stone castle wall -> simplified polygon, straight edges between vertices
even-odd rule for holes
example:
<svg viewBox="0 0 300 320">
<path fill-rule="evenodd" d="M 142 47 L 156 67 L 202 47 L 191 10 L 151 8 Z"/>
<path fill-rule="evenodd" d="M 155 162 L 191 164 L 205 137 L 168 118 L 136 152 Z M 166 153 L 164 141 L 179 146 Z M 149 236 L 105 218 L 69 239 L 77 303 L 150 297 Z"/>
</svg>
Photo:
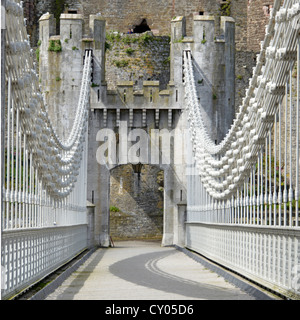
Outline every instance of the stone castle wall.
<svg viewBox="0 0 300 320">
<path fill-rule="evenodd" d="M 56 1 L 34 0 L 24 0 L 25 15 L 28 20 L 28 27 L 29 31 L 32 36 L 32 44 L 36 44 L 38 39 L 38 24 L 37 22 L 41 15 L 47 12 L 52 13 L 58 20 L 61 13 L 70 11 L 76 11 L 84 16 L 85 22 L 88 22 L 89 14 L 95 14 L 99 12 L 107 21 L 107 30 L 119 31 L 125 33 L 132 27 L 140 23 L 145 18 L 151 30 L 157 35 L 170 35 L 170 22 L 174 16 L 186 16 L 187 20 L 187 35 L 192 33 L 192 22 L 194 14 L 213 15 L 229 15 L 235 19 L 236 23 L 236 46 L 237 50 L 259 50 L 259 42 L 264 38 L 264 27 L 268 20 L 270 10 L 272 6 L 273 0 L 230 0 L 226 1 L 196 0 L 187 1 L 175 0 L 162 1 L 160 0 L 147 1 L 125 0 L 112 0 L 108 1 L 90 0 L 86 1 L 78 0 L 60 0 Z M 86 27 L 85 32 L 89 32 Z"/>
<path fill-rule="evenodd" d="M 267 25 L 270 14 L 270 11 L 274 2 L 273 0 L 248 0 L 247 35 L 247 49 L 251 51 L 258 52 L 260 51 L 260 43 L 263 39 L 265 34 L 265 26 Z"/>
<path fill-rule="evenodd" d="M 142 81 L 149 81 L 158 80 L 160 83 L 160 89 L 166 88 L 167 85 L 170 79 L 170 37 L 166 36 L 155 36 L 150 32 L 143 34 L 121 34 L 117 32 L 108 32 L 106 40 L 106 59 L 105 63 L 106 75 L 106 80 L 108 85 L 108 89 L 115 89 L 118 82 L 123 81 L 134 81 L 135 89 L 141 89 Z"/>
</svg>

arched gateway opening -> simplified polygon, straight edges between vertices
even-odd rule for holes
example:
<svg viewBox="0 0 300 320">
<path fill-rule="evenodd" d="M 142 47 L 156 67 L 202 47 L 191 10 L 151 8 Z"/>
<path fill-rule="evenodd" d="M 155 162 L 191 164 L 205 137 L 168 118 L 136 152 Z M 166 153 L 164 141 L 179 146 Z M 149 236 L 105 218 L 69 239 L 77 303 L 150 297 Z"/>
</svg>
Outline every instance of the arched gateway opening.
<svg viewBox="0 0 300 320">
<path fill-rule="evenodd" d="M 110 220 L 109 224 L 110 232 L 110 237 L 114 240 L 161 240 L 163 235 L 163 222 L 164 192 L 163 188 L 164 182 L 164 172 L 158 166 L 143 164 L 127 164 L 118 166 L 111 170 L 110 175 Z"/>
</svg>

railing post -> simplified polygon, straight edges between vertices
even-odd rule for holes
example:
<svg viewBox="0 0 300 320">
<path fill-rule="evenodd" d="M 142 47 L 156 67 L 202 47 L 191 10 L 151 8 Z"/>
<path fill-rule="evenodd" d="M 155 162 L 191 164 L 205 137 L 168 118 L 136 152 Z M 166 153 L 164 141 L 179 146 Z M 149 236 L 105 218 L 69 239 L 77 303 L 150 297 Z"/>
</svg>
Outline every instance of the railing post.
<svg viewBox="0 0 300 320">
<path fill-rule="evenodd" d="M 94 219 L 95 205 L 88 201 L 87 202 L 87 224 L 88 222 L 87 231 L 87 244 L 89 250 L 95 246 L 94 235 Z"/>
</svg>

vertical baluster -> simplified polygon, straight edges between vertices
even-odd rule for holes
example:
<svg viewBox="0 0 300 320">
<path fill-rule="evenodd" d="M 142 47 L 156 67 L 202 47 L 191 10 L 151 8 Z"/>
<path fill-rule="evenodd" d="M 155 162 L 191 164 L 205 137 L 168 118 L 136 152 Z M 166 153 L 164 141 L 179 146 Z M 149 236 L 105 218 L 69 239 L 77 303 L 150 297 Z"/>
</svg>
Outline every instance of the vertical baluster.
<svg viewBox="0 0 300 320">
<path fill-rule="evenodd" d="M 18 163 L 19 169 L 19 178 L 18 195 L 18 206 L 20 221 L 20 228 L 23 228 L 24 226 L 23 212 L 22 199 L 22 133 L 20 129 L 19 136 L 19 148 L 18 152 L 19 156 L 19 165 Z"/>
<path fill-rule="evenodd" d="M 267 225 L 269 224 L 268 215 L 268 180 L 268 138 L 266 138 L 265 145 L 265 194 L 264 198 L 265 208 L 265 219 L 266 217 L 265 224 Z"/>
<path fill-rule="evenodd" d="M 231 224 L 234 224 L 234 197 L 232 194 L 231 201 Z"/>
<path fill-rule="evenodd" d="M 23 143 L 22 154 L 23 158 L 22 160 L 23 164 L 22 171 L 22 175 L 23 177 L 21 186 L 22 188 L 22 213 L 23 227 L 26 228 L 27 226 L 26 214 L 25 199 L 25 180 L 26 172 L 25 174 L 26 162 L 26 156 L 25 158 L 26 151 L 25 147 L 26 143 L 26 136 L 24 133 L 23 138 Z"/>
<path fill-rule="evenodd" d="M 264 212 L 264 203 L 263 186 L 263 182 L 264 184 L 263 177 L 263 148 L 261 148 L 260 155 L 260 160 L 259 160 L 261 164 L 260 167 L 261 182 L 260 197 L 261 215 L 261 225 L 264 224 L 265 224 Z"/>
<path fill-rule="evenodd" d="M 252 220 L 253 204 L 253 170 L 251 170 L 250 177 L 250 201 L 249 201 L 250 203 L 249 222 L 247 223 L 252 224 Z"/>
<path fill-rule="evenodd" d="M 11 157 L 11 175 L 10 194 L 10 218 L 11 224 L 10 228 L 13 229 L 14 229 L 15 225 L 15 219 L 14 214 L 15 216 L 14 209 L 14 183 L 15 183 L 14 179 L 15 175 L 14 170 L 14 134 L 15 128 L 14 113 L 14 102 L 12 98 L 11 105 L 11 149 L 10 153 Z"/>
<path fill-rule="evenodd" d="M 289 166 L 290 164 L 289 171 L 290 178 L 289 181 L 289 193 L 288 197 L 289 203 L 289 226 L 293 226 L 292 216 L 293 214 L 293 183 L 292 179 L 293 175 L 293 170 L 292 151 L 292 134 L 293 136 L 292 129 L 293 125 L 292 120 L 293 113 L 292 94 L 292 67 L 291 65 L 290 72 L 290 88 L 289 86 L 290 92 L 290 96 L 289 94 L 290 100 L 290 117 L 289 122 L 290 127 L 289 152 Z"/>
<path fill-rule="evenodd" d="M 28 202 L 29 188 L 29 181 L 28 162 L 28 155 L 27 146 L 25 150 L 24 149 L 25 164 L 24 170 L 25 174 L 24 185 L 25 185 L 24 189 L 25 207 L 26 225 L 27 229 L 30 225 L 29 224 L 29 206 Z M 26 143 L 24 141 L 24 148 L 25 148 Z"/>
<path fill-rule="evenodd" d="M 255 182 L 256 178 L 256 169 L 254 165 L 253 170 L 253 219 L 252 224 L 256 224 L 256 180 Z"/>
<path fill-rule="evenodd" d="M 237 190 L 236 203 L 237 209 L 236 207 L 237 211 L 237 216 L 236 223 L 239 224 L 240 222 L 240 200 L 239 191 L 239 187 Z"/>
<path fill-rule="evenodd" d="M 272 225 L 272 141 L 271 128 L 269 131 L 269 169 L 268 167 L 269 175 L 269 195 L 268 199 L 269 205 L 269 225 Z"/>
<path fill-rule="evenodd" d="M 260 158 L 258 154 L 257 165 L 257 224 L 260 224 L 261 219 L 260 218 L 261 213 L 260 210 L 260 197 L 259 193 L 260 189 L 260 182 L 261 184 L 260 177 Z"/>
<path fill-rule="evenodd" d="M 249 178 L 247 179 L 246 188 L 246 224 L 249 224 Z"/>
<path fill-rule="evenodd" d="M 285 141 L 284 160 L 284 189 L 283 194 L 284 212 L 284 226 L 286 226 L 287 220 L 286 221 L 287 217 L 287 110 L 288 102 L 287 98 L 288 92 L 288 82 L 286 83 L 285 94 Z"/>
<path fill-rule="evenodd" d="M 38 193 L 38 172 L 36 167 L 35 171 L 34 188 L 34 208 L 35 224 L 34 222 L 35 227 L 38 227 L 38 201 L 37 197 Z"/>
<path fill-rule="evenodd" d="M 32 203 L 33 197 L 32 199 L 33 191 L 33 172 L 32 159 L 32 155 L 30 152 L 29 157 L 29 190 L 28 199 L 29 205 L 28 203 L 29 209 L 29 215 L 30 227 L 33 227 L 34 220 L 33 211 L 33 201 Z"/>
<path fill-rule="evenodd" d="M 275 115 L 274 138 L 274 172 L 273 170 L 274 177 L 273 196 L 273 207 L 274 205 L 273 214 L 273 225 L 276 225 L 277 223 L 277 219 L 276 215 L 277 209 L 276 211 L 277 199 L 277 192 L 276 188 L 277 184 L 276 178 L 277 180 L 277 112 Z"/>
<path fill-rule="evenodd" d="M 296 227 L 298 227 L 299 221 L 298 222 L 299 216 L 299 124 L 300 126 L 299 119 L 299 111 L 300 105 L 299 107 L 300 95 L 300 70 L 299 72 L 300 66 L 300 39 L 298 36 L 297 53 L 297 93 L 296 114 L 296 147 L 295 145 L 296 153 L 296 171 L 295 192 L 295 215 Z"/>
<path fill-rule="evenodd" d="M 278 140 L 279 148 L 279 155 L 278 153 L 279 159 L 278 169 L 279 171 L 279 179 L 278 186 L 279 184 L 278 197 L 278 223 L 280 227 L 282 218 L 281 216 L 282 214 L 282 207 L 281 209 L 282 203 L 282 185 L 281 187 L 282 179 L 282 169 L 281 171 L 282 163 L 282 157 L 281 153 L 282 151 L 281 146 L 282 146 L 281 142 L 282 138 L 281 133 L 282 130 L 281 129 L 282 121 L 281 123 L 282 113 L 282 105 L 280 102 L 279 109 L 279 136 Z"/>
<path fill-rule="evenodd" d="M 5 229 L 9 229 L 9 218 L 10 212 L 9 208 L 10 188 L 10 170 L 11 166 L 10 165 L 10 148 L 11 122 L 10 118 L 11 116 L 11 78 L 9 78 L 8 81 L 8 93 L 7 120 L 7 136 L 6 157 L 6 206 L 6 210 L 5 221 L 6 221 L 5 225 Z"/>
<path fill-rule="evenodd" d="M 246 222 L 246 179 L 244 180 L 243 195 L 243 224 L 247 223 Z"/>
<path fill-rule="evenodd" d="M 15 166 L 15 195 L 14 199 L 15 203 L 16 219 L 17 222 L 16 227 L 16 228 L 20 228 L 20 215 L 18 198 L 18 194 L 19 180 L 18 182 L 19 176 L 19 137 L 20 137 L 19 133 L 20 129 L 19 124 L 19 110 L 17 107 L 16 114 L 16 146 L 15 151 L 16 149 Z"/>
</svg>

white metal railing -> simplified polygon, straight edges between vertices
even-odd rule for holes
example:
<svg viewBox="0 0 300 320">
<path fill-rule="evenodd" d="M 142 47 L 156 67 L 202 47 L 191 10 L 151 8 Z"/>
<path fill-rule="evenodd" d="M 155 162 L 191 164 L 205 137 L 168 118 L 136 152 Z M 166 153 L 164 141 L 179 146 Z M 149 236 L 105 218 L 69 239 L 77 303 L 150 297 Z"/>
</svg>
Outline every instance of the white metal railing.
<svg viewBox="0 0 300 320">
<path fill-rule="evenodd" d="M 184 52 L 184 64 L 187 110 L 192 141 L 192 148 L 195 165 L 190 168 L 191 174 L 188 178 L 187 204 L 187 246 L 198 250 L 204 254 L 242 273 L 271 287 L 292 297 L 300 298 L 300 253 L 298 245 L 300 235 L 299 220 L 299 109 L 300 80 L 299 71 L 300 39 L 299 35 L 300 3 L 295 0 L 286 0 L 280 8 L 281 1 L 275 1 L 260 53 L 245 97 L 234 122 L 228 133 L 219 145 L 211 141 L 202 120 L 202 116 L 196 93 L 193 72 L 193 60 L 190 52 Z"/>
<path fill-rule="evenodd" d="M 39 80 L 35 70 L 35 65 L 27 36 L 21 1 L 7 1 L 6 6 L 5 69 L 6 93 L 5 124 L 3 154 L 4 165 L 3 172 L 1 226 L 2 235 L 1 252 L 1 295 L 5 300 L 44 276 L 87 247 L 86 187 L 87 167 L 87 122 L 91 67 L 91 51 L 86 52 L 80 93 L 74 122 L 69 136 L 64 142 L 60 139 L 51 123 L 43 97 L 39 87 Z"/>
</svg>

